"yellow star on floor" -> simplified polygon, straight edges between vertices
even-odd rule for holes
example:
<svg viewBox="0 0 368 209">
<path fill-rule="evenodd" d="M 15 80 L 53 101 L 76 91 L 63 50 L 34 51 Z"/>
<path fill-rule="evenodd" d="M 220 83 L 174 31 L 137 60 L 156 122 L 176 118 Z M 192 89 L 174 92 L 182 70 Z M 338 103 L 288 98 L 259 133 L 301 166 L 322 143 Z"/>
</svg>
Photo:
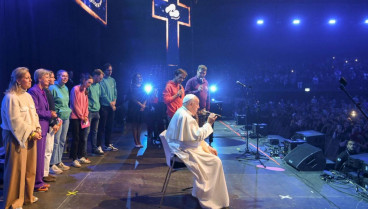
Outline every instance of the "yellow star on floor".
<svg viewBox="0 0 368 209">
<path fill-rule="evenodd" d="M 75 192 L 71 191 L 73 192 L 69 191 L 68 190 L 67 196 L 74 195 L 75 195 L 79 192 L 77 191 L 73 191 Z"/>
</svg>

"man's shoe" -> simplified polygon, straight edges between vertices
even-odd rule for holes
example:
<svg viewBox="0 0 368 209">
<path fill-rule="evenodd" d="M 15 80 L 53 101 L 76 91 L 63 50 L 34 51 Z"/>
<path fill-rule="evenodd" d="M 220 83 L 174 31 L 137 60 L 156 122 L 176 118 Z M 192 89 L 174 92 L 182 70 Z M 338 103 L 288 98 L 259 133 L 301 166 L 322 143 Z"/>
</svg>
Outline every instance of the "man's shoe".
<svg viewBox="0 0 368 209">
<path fill-rule="evenodd" d="M 108 145 L 110 146 L 105 146 L 104 149 L 106 151 L 118 151 L 118 149 L 111 144 Z"/>
<path fill-rule="evenodd" d="M 55 182 L 56 180 L 56 178 L 49 175 L 44 177 L 43 176 L 43 181 L 46 182 Z"/>
<path fill-rule="evenodd" d="M 50 168 L 50 171 L 49 172 L 53 174 L 60 174 L 64 172 L 56 165 L 52 165 Z"/>
<path fill-rule="evenodd" d="M 92 162 L 87 158 L 83 157 L 79 159 L 79 162 L 83 164 L 89 164 Z"/>
<path fill-rule="evenodd" d="M 81 166 L 80 162 L 78 160 L 74 160 L 72 163 L 72 166 L 78 168 L 82 167 Z"/>
<path fill-rule="evenodd" d="M 66 170 L 70 170 L 70 166 L 67 166 L 61 162 L 60 162 L 58 166 L 61 170 L 66 171 Z"/>
</svg>

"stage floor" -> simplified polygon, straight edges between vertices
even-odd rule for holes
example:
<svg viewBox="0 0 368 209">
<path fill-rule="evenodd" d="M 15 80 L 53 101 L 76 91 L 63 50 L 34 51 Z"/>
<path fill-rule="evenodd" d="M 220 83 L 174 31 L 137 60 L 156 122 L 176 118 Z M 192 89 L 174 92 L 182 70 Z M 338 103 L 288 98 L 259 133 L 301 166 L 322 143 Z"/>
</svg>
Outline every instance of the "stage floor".
<svg viewBox="0 0 368 209">
<path fill-rule="evenodd" d="M 114 145 L 119 148 L 119 152 L 109 152 L 102 157 L 96 156 L 89 156 L 93 163 L 89 165 L 82 165 L 82 168 L 72 168 L 57 177 L 57 182 L 53 182 L 49 191 L 35 194 L 40 200 L 35 204 L 24 206 L 25 209 L 44 209 L 109 208 L 135 208 L 139 209 L 158 208 L 161 196 L 161 189 L 168 168 L 165 163 L 164 153 L 162 147 L 147 141 L 143 132 L 142 137 L 145 146 L 141 149 L 134 148 L 131 134 L 114 133 Z M 240 126 L 234 125 L 234 121 L 217 121 L 215 125 L 215 136 L 213 145 L 218 151 L 224 167 L 230 199 L 230 208 L 234 209 L 253 208 L 347 208 L 368 208 L 368 202 L 358 197 L 354 186 L 350 184 L 339 184 L 327 183 L 320 178 L 321 172 L 300 172 L 283 163 L 281 159 L 274 158 L 262 161 L 266 167 L 261 166 L 260 162 L 252 157 L 248 160 L 238 160 L 237 157 L 241 155 L 245 148 L 245 139 L 238 135 L 244 133 Z M 172 174 L 162 208 L 200 208 L 196 199 L 190 196 L 192 180 L 190 171 L 184 170 Z M 260 139 L 261 150 L 265 150 L 266 137 Z M 254 150 L 255 139 L 250 139 L 250 148 Z M 69 165 L 70 161 L 65 154 L 65 162 Z"/>
</svg>

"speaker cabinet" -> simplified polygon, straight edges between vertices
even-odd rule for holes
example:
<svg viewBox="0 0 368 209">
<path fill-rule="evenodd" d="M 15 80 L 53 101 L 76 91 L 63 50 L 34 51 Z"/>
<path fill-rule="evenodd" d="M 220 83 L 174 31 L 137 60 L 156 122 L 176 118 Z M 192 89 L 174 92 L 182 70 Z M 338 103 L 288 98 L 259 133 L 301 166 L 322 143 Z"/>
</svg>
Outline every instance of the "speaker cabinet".
<svg viewBox="0 0 368 209">
<path fill-rule="evenodd" d="M 288 154 L 284 157 L 284 161 L 290 165 L 291 166 L 300 171 L 323 171 L 326 165 L 326 162 L 325 158 L 321 149 L 306 143 L 303 144 L 299 145 Z"/>
</svg>

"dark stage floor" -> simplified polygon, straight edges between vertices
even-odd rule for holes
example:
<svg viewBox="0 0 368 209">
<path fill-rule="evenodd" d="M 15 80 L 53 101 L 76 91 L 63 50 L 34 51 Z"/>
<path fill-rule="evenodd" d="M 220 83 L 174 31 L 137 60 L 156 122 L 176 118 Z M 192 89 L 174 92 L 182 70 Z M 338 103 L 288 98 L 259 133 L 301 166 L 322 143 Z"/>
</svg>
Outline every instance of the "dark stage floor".
<svg viewBox="0 0 368 209">
<path fill-rule="evenodd" d="M 24 206 L 25 209 L 104 208 L 135 208 L 139 209 L 158 208 L 161 195 L 160 191 L 167 171 L 163 150 L 160 146 L 143 139 L 145 147 L 141 149 L 133 148 L 133 140 L 130 134 L 115 133 L 114 138 L 114 144 L 119 148 L 119 152 L 109 152 L 102 157 L 90 156 L 92 164 L 79 169 L 74 168 L 58 176 L 57 182 L 51 184 L 49 192 L 34 194 L 40 199 L 36 204 Z M 234 121 L 218 121 L 215 125 L 215 136 L 213 145 L 218 151 L 223 162 L 230 198 L 230 208 L 236 209 L 249 208 L 358 208 L 368 208 L 368 202 L 357 197 L 355 187 L 350 184 L 339 185 L 325 182 L 320 177 L 321 172 L 299 172 L 285 164 L 279 158 L 261 161 L 266 165 L 266 169 L 256 160 L 238 160 L 237 158 L 245 148 L 245 141 L 235 132 L 241 132 L 241 126 L 234 125 Z M 192 182 L 191 174 L 186 170 L 173 173 L 162 208 L 199 208 L 197 201 L 189 195 Z M 265 149 L 264 144 L 268 138 L 260 138 L 261 149 Z M 252 145 L 256 144 L 254 139 L 250 139 L 250 148 L 254 149 Z M 66 159 L 65 162 L 69 163 L 71 161 Z"/>
</svg>

